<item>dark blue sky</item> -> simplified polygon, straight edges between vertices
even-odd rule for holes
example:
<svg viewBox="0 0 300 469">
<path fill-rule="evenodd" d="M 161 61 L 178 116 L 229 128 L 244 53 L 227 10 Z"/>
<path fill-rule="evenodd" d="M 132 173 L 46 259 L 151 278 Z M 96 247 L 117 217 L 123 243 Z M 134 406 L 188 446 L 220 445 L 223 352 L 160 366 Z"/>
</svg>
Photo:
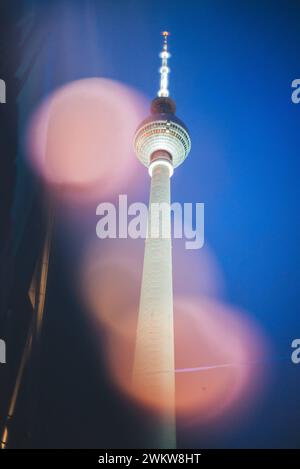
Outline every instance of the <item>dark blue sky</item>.
<svg viewBox="0 0 300 469">
<path fill-rule="evenodd" d="M 300 368 L 290 362 L 290 344 L 293 338 L 300 337 L 299 284 L 300 253 L 299 248 L 299 141 L 300 105 L 291 103 L 291 81 L 300 77 L 299 56 L 300 34 L 300 3 L 295 1 L 168 1 L 111 1 L 49 2 L 50 11 L 47 2 L 30 1 L 36 12 L 40 10 L 39 23 L 44 26 L 38 33 L 41 37 L 49 24 L 51 32 L 44 43 L 43 56 L 45 60 L 40 77 L 44 83 L 44 93 L 65 82 L 84 77 L 101 76 L 112 78 L 134 87 L 152 99 L 158 88 L 158 51 L 161 43 L 160 30 L 171 30 L 170 47 L 172 52 L 170 86 L 172 97 L 177 101 L 177 113 L 189 127 L 192 139 L 192 153 L 173 178 L 173 200 L 205 203 L 206 241 L 213 250 L 223 271 L 226 287 L 226 300 L 250 312 L 262 327 L 273 348 L 272 366 L 275 370 L 272 383 L 263 402 L 252 418 L 232 434 L 202 436 L 202 441 L 195 434 L 192 444 L 211 446 L 253 446 L 286 447 L 299 445 L 299 410 Z"/>
</svg>

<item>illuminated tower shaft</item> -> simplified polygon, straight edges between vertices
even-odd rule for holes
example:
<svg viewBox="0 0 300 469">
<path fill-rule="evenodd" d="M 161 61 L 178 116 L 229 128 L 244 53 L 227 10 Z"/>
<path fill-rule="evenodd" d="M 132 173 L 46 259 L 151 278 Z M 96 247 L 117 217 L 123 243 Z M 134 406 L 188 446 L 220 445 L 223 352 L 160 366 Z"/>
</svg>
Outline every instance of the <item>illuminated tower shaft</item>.
<svg viewBox="0 0 300 469">
<path fill-rule="evenodd" d="M 154 446 L 166 448 L 176 448 L 175 403 L 174 348 L 172 265 L 172 254 L 170 220 L 170 167 L 163 161 L 158 160 L 153 164 L 150 196 L 148 226 L 148 235 L 146 239 L 138 324 L 134 370 L 134 384 L 138 392 L 152 403 L 159 404 L 161 411 L 158 421 Z"/>
<path fill-rule="evenodd" d="M 160 88 L 157 96 L 151 103 L 151 115 L 140 124 L 135 136 L 135 151 L 141 162 L 148 168 L 151 178 L 151 186 L 148 219 L 148 229 L 145 247 L 144 261 L 133 373 L 134 392 L 151 406 L 155 407 L 151 446 L 159 448 L 176 448 L 175 396 L 174 341 L 173 312 L 172 259 L 170 208 L 170 179 L 174 169 L 184 161 L 190 150 L 191 143 L 188 131 L 182 121 L 175 116 L 176 106 L 174 101 L 169 97 L 168 82 L 169 71 L 168 60 L 170 56 L 167 46 L 168 33 L 164 32 L 163 50 L 160 55 L 162 62 L 160 69 Z"/>
</svg>

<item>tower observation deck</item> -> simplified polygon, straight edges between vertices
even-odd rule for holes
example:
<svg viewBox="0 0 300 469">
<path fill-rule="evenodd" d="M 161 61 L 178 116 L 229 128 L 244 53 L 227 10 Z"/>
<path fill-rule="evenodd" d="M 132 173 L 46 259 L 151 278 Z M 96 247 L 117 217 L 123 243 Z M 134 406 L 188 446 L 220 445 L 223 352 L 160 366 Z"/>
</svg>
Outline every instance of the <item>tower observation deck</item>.
<svg viewBox="0 0 300 469">
<path fill-rule="evenodd" d="M 151 104 L 151 115 L 140 124 L 134 138 L 134 147 L 138 158 L 148 169 L 151 180 L 147 234 L 145 245 L 144 259 L 133 371 L 133 385 L 136 392 L 144 397 L 149 404 L 157 406 L 157 415 L 153 430 L 153 438 L 149 446 L 156 448 L 176 448 L 176 442 L 174 341 L 173 304 L 171 223 L 170 208 L 171 201 L 170 190 L 170 179 L 174 171 L 185 159 L 191 149 L 191 142 L 187 128 L 175 114 L 176 108 L 175 102 L 169 97 L 169 73 L 168 60 L 170 56 L 167 42 L 169 33 L 163 32 L 163 48 L 160 54 L 161 61 L 160 74 L 160 89 Z"/>
</svg>

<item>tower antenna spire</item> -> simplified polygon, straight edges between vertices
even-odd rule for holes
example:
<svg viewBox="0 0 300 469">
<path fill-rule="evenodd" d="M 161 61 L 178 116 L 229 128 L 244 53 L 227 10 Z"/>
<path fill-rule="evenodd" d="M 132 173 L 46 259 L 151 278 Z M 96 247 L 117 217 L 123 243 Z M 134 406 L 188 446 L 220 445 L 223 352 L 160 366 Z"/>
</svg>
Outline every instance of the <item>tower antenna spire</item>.
<svg viewBox="0 0 300 469">
<path fill-rule="evenodd" d="M 171 55 L 168 50 L 168 38 L 170 34 L 169 32 L 165 31 L 162 32 L 163 40 L 163 48 L 160 54 L 159 55 L 162 60 L 160 70 L 159 68 L 160 76 L 160 88 L 157 94 L 159 98 L 160 97 L 168 97 L 169 95 L 169 88 L 168 90 L 170 68 L 168 66 L 168 60 L 171 56 Z"/>
</svg>

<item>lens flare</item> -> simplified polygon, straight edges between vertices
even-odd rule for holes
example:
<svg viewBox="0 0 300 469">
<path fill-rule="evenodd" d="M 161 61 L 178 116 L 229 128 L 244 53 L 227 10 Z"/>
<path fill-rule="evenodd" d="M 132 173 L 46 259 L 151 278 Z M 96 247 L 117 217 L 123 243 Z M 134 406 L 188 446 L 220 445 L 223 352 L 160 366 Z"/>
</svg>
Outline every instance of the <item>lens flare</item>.
<svg viewBox="0 0 300 469">
<path fill-rule="evenodd" d="M 174 310 L 175 326 L 176 393 L 176 402 L 178 414 L 185 423 L 196 424 L 214 418 L 226 415 L 229 411 L 238 410 L 240 406 L 249 404 L 261 389 L 263 378 L 261 374 L 261 365 L 265 360 L 267 354 L 264 337 L 256 324 L 242 311 L 215 300 L 204 298 L 183 298 L 175 298 Z"/>
<path fill-rule="evenodd" d="M 132 136 L 146 109 L 145 99 L 132 89 L 112 80 L 101 78 L 90 78 L 72 82 L 57 90 L 44 101 L 34 114 L 28 129 L 27 138 L 27 152 L 30 162 L 35 170 L 42 176 L 48 187 L 56 190 L 57 185 L 65 187 L 74 192 L 79 191 L 82 197 L 110 195 L 120 189 L 124 183 L 128 186 L 136 174 L 138 166 L 133 154 L 132 143 Z"/>
<path fill-rule="evenodd" d="M 103 325 L 126 336 L 128 325 L 137 320 L 143 263 L 144 247 L 144 239 L 127 239 L 105 239 L 90 245 L 86 250 L 79 281 L 79 285 L 88 310 L 98 323 Z M 218 295 L 222 290 L 222 279 L 213 255 L 207 246 L 199 251 L 190 253 L 183 249 L 183 240 L 176 240 L 173 247 L 174 269 L 173 282 L 175 291 L 181 295 L 197 295 L 206 296 L 210 294 Z"/>
<path fill-rule="evenodd" d="M 265 381 L 261 372 L 265 362 L 267 349 L 261 332 L 247 314 L 212 298 L 205 296 L 206 291 L 197 290 L 197 283 L 191 288 L 184 277 L 189 271 L 189 279 L 193 277 L 202 279 L 206 276 L 202 270 L 207 268 L 207 272 L 217 272 L 216 263 L 210 268 L 210 257 L 204 248 L 201 253 L 203 262 L 202 268 L 196 255 L 190 258 L 186 258 L 186 252 L 182 253 L 175 251 L 174 257 L 181 262 L 183 268 L 178 270 L 174 269 L 174 283 L 181 283 L 180 297 L 175 294 L 174 305 L 176 388 L 176 407 L 177 415 L 183 425 L 196 425 L 200 422 L 218 419 L 249 405 L 259 394 Z M 132 372 L 143 258 L 143 240 L 107 240 L 92 249 L 86 259 L 83 279 L 83 294 L 96 330 L 105 330 L 107 358 L 113 380 L 126 395 L 141 405 L 158 412 L 168 411 L 161 408 L 161 402 L 151 396 L 132 387 Z M 207 280 L 208 291 L 212 292 L 214 278 Z M 183 294 L 185 284 L 187 293 Z"/>
<path fill-rule="evenodd" d="M 184 425 L 193 425 L 224 416 L 250 404 L 261 388 L 263 383 L 263 378 L 260 371 L 261 367 L 255 365 L 264 361 L 265 353 L 261 334 L 256 326 L 247 319 L 244 314 L 214 300 L 189 298 L 174 298 L 175 344 L 176 388 L 176 407 L 177 415 Z M 162 403 L 157 397 L 149 395 L 144 389 L 142 394 L 139 389 L 134 389 L 131 384 L 131 368 L 134 350 L 135 336 L 134 323 L 131 322 L 126 329 L 126 334 L 122 334 L 120 330 L 109 331 L 107 343 L 109 361 L 114 378 L 119 386 L 131 397 L 141 404 L 158 412 L 168 411 L 161 407 Z"/>
</svg>

